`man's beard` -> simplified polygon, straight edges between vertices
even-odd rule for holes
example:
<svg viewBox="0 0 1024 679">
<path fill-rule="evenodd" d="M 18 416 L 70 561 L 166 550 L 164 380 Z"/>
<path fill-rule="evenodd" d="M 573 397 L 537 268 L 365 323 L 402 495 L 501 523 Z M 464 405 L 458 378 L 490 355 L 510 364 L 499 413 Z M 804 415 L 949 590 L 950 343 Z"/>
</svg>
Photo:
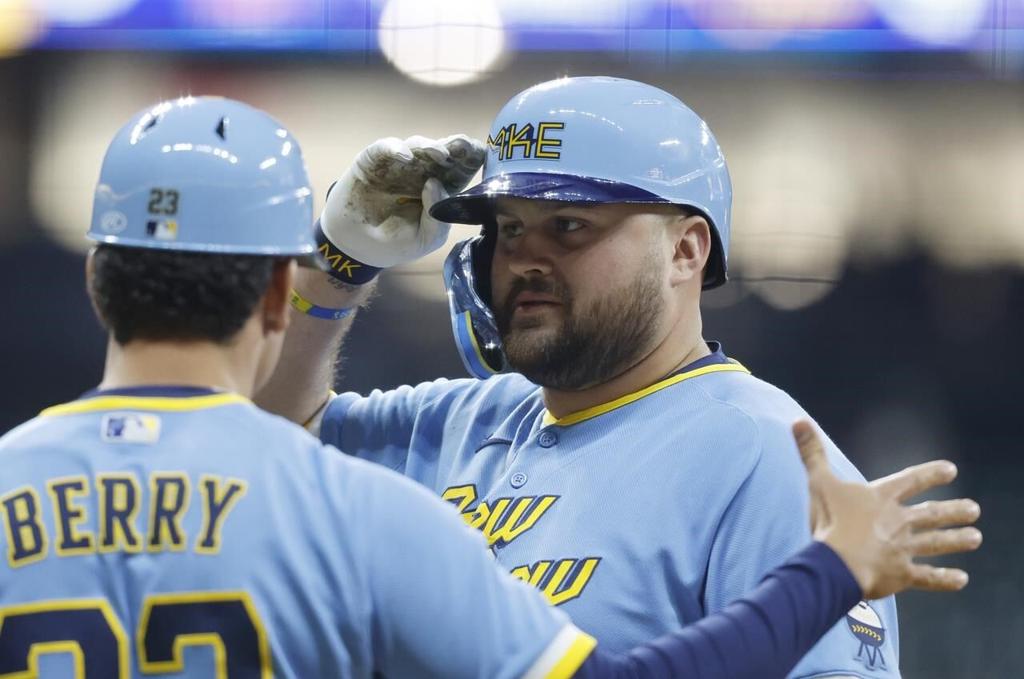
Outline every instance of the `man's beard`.
<svg viewBox="0 0 1024 679">
<path fill-rule="evenodd" d="M 648 269 L 625 288 L 612 291 L 583 309 L 575 309 L 571 294 L 559 286 L 539 280 L 520 279 L 514 284 L 503 306 L 496 310 L 496 320 L 509 365 L 534 383 L 549 388 L 571 391 L 580 390 L 609 381 L 637 363 L 653 344 L 665 305 L 661 292 L 662 273 L 656 267 Z M 555 333 L 539 338 L 532 336 L 530 331 L 510 328 L 515 296 L 524 290 L 559 296 L 564 319 L 561 326 Z"/>
</svg>

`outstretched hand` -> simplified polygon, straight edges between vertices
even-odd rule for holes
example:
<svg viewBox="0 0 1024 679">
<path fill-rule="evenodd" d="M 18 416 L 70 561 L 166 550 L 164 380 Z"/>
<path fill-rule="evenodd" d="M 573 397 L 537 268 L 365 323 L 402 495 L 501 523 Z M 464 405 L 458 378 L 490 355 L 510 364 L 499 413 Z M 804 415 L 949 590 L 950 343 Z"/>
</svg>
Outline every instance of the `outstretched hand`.
<svg viewBox="0 0 1024 679">
<path fill-rule="evenodd" d="M 933 461 L 911 467 L 867 484 L 843 481 L 832 473 L 820 438 L 809 422 L 799 421 L 792 427 L 809 479 L 812 530 L 815 538 L 829 544 L 841 557 L 861 587 L 867 599 L 879 598 L 910 588 L 938 591 L 957 591 L 968 583 L 968 574 L 961 569 L 940 567 L 915 562 L 913 558 L 973 551 L 983 542 L 981 532 L 973 527 L 963 527 L 976 521 L 980 515 L 980 506 L 971 499 L 932 501 L 906 506 L 904 501 L 929 489 L 950 483 L 958 474 L 955 465 L 948 461 Z"/>
</svg>

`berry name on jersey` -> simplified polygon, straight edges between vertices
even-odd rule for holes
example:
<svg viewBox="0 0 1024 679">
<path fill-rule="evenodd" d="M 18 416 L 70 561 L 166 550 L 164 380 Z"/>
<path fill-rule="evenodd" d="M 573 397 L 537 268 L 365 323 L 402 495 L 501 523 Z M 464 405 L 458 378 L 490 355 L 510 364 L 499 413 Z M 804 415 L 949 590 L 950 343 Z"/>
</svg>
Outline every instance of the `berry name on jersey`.
<svg viewBox="0 0 1024 679">
<path fill-rule="evenodd" d="M 220 550 L 223 527 L 233 509 L 246 493 L 248 484 L 240 479 L 201 475 L 196 479 L 181 471 L 158 471 L 143 479 L 132 473 L 99 473 L 94 476 L 76 475 L 49 479 L 40 488 L 30 485 L 21 486 L 0 496 L 0 512 L 7 544 L 6 555 L 11 567 L 21 567 L 46 558 L 51 550 L 59 557 L 96 553 L 186 551 L 189 547 L 198 554 L 217 554 Z M 194 498 L 202 514 L 201 527 L 196 535 L 189 536 L 181 523 Z"/>
</svg>

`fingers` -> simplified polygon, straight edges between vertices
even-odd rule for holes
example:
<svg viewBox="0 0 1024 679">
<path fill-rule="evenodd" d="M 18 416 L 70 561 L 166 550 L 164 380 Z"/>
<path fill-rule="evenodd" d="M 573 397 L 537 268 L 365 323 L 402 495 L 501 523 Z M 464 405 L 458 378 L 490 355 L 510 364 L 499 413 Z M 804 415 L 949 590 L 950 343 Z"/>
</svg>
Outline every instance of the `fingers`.
<svg viewBox="0 0 1024 679">
<path fill-rule="evenodd" d="M 448 150 L 450 156 L 467 180 L 475 174 L 484 163 L 486 156 L 486 147 L 481 141 L 459 134 L 439 140 Z"/>
<path fill-rule="evenodd" d="M 957 529 L 928 531 L 915 534 L 911 537 L 911 550 L 915 556 L 935 556 L 976 550 L 982 544 L 982 534 L 978 529 L 971 527 Z"/>
<path fill-rule="evenodd" d="M 929 501 L 910 506 L 906 509 L 907 515 L 907 523 L 915 530 L 930 530 L 940 528 L 974 523 L 980 515 L 980 506 L 970 498 L 944 501 Z"/>
<path fill-rule="evenodd" d="M 913 564 L 910 573 L 911 580 L 909 586 L 913 588 L 932 591 L 957 591 L 966 586 L 969 580 L 968 574 L 963 570 L 952 568 L 935 567 L 924 564 Z"/>
<path fill-rule="evenodd" d="M 431 252 L 441 247 L 447 241 L 450 225 L 438 221 L 429 216 L 429 208 L 437 202 L 449 196 L 440 181 L 434 178 L 426 179 L 421 197 L 424 208 L 421 214 L 419 234 L 422 252 Z"/>
<path fill-rule="evenodd" d="M 810 423 L 804 419 L 794 423 L 792 430 L 798 446 L 802 461 L 811 478 L 820 478 L 824 476 L 831 476 L 825 451 L 820 438 Z"/>
<path fill-rule="evenodd" d="M 901 501 L 935 487 L 948 484 L 957 477 L 957 468 L 953 463 L 945 460 L 937 460 L 910 467 L 888 476 L 874 481 L 871 485 L 882 493 Z"/>
<path fill-rule="evenodd" d="M 385 162 L 392 162 L 396 160 L 407 162 L 413 160 L 413 153 L 404 141 L 395 137 L 387 137 L 375 141 L 364 149 L 357 159 L 358 163 L 373 166 Z"/>
</svg>

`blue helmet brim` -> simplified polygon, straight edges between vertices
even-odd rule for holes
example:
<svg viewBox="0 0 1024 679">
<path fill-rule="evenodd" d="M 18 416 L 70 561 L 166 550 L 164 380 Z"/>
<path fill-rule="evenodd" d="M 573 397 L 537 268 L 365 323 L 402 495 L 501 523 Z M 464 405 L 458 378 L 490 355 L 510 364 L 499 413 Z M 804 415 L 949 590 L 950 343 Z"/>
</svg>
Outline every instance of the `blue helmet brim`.
<svg viewBox="0 0 1024 679">
<path fill-rule="evenodd" d="M 648 203 L 667 204 L 667 200 L 643 189 L 620 182 L 582 176 L 541 173 L 511 173 L 493 177 L 435 204 L 430 210 L 431 217 L 443 222 L 463 224 L 483 224 L 493 219 L 496 199 L 503 197 L 581 203 Z"/>
</svg>

